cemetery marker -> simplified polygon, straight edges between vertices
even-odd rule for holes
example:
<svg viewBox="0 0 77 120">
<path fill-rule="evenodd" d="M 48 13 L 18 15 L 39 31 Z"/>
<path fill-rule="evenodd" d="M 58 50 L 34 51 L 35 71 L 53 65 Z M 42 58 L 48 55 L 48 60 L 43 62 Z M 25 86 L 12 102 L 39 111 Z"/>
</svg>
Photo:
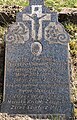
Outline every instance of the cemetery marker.
<svg viewBox="0 0 77 120">
<path fill-rule="evenodd" d="M 68 47 L 69 37 L 63 27 L 58 21 L 58 16 L 56 12 L 52 12 L 47 8 L 44 5 L 44 0 L 30 0 L 30 6 L 26 7 L 23 11 L 18 13 L 16 17 L 16 23 L 12 24 L 9 28 L 7 33 L 5 36 L 6 45 L 5 54 L 5 66 L 4 87 L 4 92 L 3 101 L 1 109 L 1 112 L 3 112 L 11 114 L 25 114 L 32 115 L 37 117 L 38 116 L 44 118 L 50 117 L 53 119 L 52 115 L 57 117 L 57 119 L 59 114 L 59 120 L 71 120 L 72 114 L 72 108 L 70 98 L 70 88 L 69 90 L 70 83 L 69 62 L 69 56 Z"/>
</svg>

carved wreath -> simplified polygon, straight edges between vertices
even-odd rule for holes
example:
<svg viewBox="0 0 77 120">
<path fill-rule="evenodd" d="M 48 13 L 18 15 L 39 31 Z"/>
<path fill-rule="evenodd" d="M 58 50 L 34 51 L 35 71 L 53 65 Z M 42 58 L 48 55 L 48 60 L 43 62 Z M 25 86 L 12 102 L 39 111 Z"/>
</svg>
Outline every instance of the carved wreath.
<svg viewBox="0 0 77 120">
<path fill-rule="evenodd" d="M 45 38 L 50 44 L 54 43 L 67 44 L 69 41 L 69 36 L 68 35 L 61 24 L 59 23 L 55 24 L 57 23 L 51 22 L 45 29 Z"/>
<path fill-rule="evenodd" d="M 21 44 L 25 43 L 25 40 L 26 42 L 29 38 L 29 29 L 24 23 L 20 22 L 17 22 L 15 23 L 9 27 L 8 32 L 5 36 L 6 41 L 10 43 L 10 42 L 19 43 L 23 43 Z"/>
</svg>

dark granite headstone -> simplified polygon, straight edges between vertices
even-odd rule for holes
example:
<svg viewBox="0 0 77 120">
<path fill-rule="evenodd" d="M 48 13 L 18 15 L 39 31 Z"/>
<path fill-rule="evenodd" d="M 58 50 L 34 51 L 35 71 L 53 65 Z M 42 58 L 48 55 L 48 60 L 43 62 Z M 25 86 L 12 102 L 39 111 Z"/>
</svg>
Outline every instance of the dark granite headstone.
<svg viewBox="0 0 77 120">
<path fill-rule="evenodd" d="M 72 114 L 72 109 L 70 99 L 70 92 L 69 85 L 70 81 L 69 80 L 70 76 L 69 72 L 68 47 L 69 37 L 63 27 L 58 21 L 58 16 L 56 12 L 50 12 L 50 10 L 44 6 L 43 2 L 45 2 L 42 0 L 31 0 L 30 5 L 31 6 L 27 7 L 21 12 L 17 14 L 16 23 L 15 23 L 9 27 L 8 32 L 5 36 L 6 43 L 5 58 L 5 67 L 4 88 L 4 94 L 1 112 L 6 112 L 10 114 L 23 114 L 46 115 L 50 115 L 54 114 L 59 115 L 57 114 L 66 116 L 68 120 L 69 120 Z"/>
</svg>

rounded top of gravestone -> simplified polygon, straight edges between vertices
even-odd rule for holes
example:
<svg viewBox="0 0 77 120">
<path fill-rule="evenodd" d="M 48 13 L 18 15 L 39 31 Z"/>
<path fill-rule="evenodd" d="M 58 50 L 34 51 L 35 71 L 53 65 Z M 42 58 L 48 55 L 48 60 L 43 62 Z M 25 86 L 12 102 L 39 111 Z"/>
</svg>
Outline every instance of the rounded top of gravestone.
<svg viewBox="0 0 77 120">
<path fill-rule="evenodd" d="M 29 4 L 32 5 L 44 5 L 44 0 L 29 0 Z"/>
</svg>

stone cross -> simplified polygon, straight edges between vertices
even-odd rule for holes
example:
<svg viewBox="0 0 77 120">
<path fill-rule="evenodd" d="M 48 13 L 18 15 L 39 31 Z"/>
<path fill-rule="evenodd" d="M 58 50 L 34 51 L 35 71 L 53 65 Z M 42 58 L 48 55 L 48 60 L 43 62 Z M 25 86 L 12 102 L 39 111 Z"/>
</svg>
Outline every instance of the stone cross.
<svg viewBox="0 0 77 120">
<path fill-rule="evenodd" d="M 32 13 L 30 14 L 23 14 L 23 21 L 30 21 L 28 20 L 32 21 L 32 37 L 35 41 L 39 40 L 39 42 L 42 38 L 42 24 L 43 20 L 46 21 L 51 21 L 51 14 L 43 13 L 42 9 L 43 3 L 45 1 L 41 0 L 32 0 L 30 1 L 31 9 Z M 40 33 L 40 34 L 37 33 L 41 32 Z"/>
</svg>

